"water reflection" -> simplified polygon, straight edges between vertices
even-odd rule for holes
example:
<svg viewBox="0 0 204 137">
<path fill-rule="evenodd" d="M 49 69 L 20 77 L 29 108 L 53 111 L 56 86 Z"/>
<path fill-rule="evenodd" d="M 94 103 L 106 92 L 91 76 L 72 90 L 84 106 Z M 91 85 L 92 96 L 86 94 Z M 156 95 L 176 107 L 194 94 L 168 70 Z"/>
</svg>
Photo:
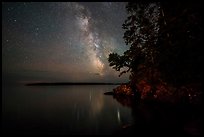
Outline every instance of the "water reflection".
<svg viewBox="0 0 204 137">
<path fill-rule="evenodd" d="M 175 106 L 171 104 L 167 104 L 156 102 L 151 101 L 147 102 L 141 101 L 139 102 L 132 97 L 130 96 L 113 96 L 113 98 L 117 100 L 120 104 L 131 109 L 132 117 L 133 115 L 134 123 L 132 124 L 128 124 L 128 123 L 123 125 L 120 130 L 119 130 L 115 133 L 119 135 L 124 134 L 147 135 L 151 134 L 152 135 L 170 135 L 174 136 L 179 135 L 183 136 L 188 135 L 193 136 L 202 135 L 202 128 L 203 126 L 201 121 L 202 121 L 201 111 L 196 108 L 191 106 L 187 106 L 179 105 Z M 119 112 L 118 115 L 118 119 L 119 121 L 120 114 Z"/>
<path fill-rule="evenodd" d="M 121 123 L 120 112 L 118 108 L 117 110 L 117 114 L 118 122 Z"/>
<path fill-rule="evenodd" d="M 108 86 L 68 86 L 34 87 L 18 86 L 14 87 L 10 86 L 8 87 L 4 87 L 2 93 L 2 108 L 3 132 L 8 135 L 13 134 L 15 135 L 20 134 L 32 135 L 59 134 L 67 135 L 72 134 L 107 134 L 109 135 L 113 133 L 125 123 L 131 123 L 132 120 L 131 111 L 129 108 L 124 107 L 119 103 L 111 97 L 104 96 L 103 93 L 111 90 L 115 87 L 110 85 Z"/>
<path fill-rule="evenodd" d="M 129 107 L 131 108 L 133 105 L 134 102 L 135 104 L 133 96 L 122 96 L 118 95 L 120 96 L 114 95 L 113 98 L 117 100 L 120 104 L 124 106 Z"/>
<path fill-rule="evenodd" d="M 98 114 L 100 113 L 104 106 L 104 98 L 103 94 L 96 94 L 95 96 L 94 94 L 94 98 L 90 101 L 90 106 L 93 117 Z M 102 92 L 101 90 L 100 92 Z M 91 93 L 90 94 L 91 96 Z"/>
</svg>

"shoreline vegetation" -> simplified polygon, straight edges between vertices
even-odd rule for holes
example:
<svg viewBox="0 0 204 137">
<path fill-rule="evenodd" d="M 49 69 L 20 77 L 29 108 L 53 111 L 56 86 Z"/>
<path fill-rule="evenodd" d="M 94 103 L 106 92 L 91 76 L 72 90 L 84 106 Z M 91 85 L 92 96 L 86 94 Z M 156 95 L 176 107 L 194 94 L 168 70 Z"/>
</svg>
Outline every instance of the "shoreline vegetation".
<svg viewBox="0 0 204 137">
<path fill-rule="evenodd" d="M 38 83 L 28 83 L 24 85 L 29 86 L 55 86 L 70 85 L 122 85 L 127 83 L 107 83 L 99 82 L 101 83 L 93 82 L 40 82 Z"/>
<path fill-rule="evenodd" d="M 125 98 L 129 97 L 137 100 L 137 102 L 140 101 L 146 101 L 151 100 L 149 101 L 154 101 L 162 103 L 183 104 L 196 105 L 200 106 L 202 103 L 202 93 L 200 85 L 194 84 L 196 85 L 187 85 L 180 87 L 176 88 L 172 86 L 159 83 L 160 84 L 155 85 L 156 89 L 155 88 L 156 92 L 153 97 L 151 94 L 153 85 L 152 85 L 148 83 L 142 83 L 136 84 L 137 86 L 136 91 L 134 92 L 131 87 L 130 83 L 125 83 L 127 84 L 122 84 L 113 89 L 111 92 L 105 92 L 104 95 L 113 95 L 115 99 L 116 98 Z"/>
</svg>

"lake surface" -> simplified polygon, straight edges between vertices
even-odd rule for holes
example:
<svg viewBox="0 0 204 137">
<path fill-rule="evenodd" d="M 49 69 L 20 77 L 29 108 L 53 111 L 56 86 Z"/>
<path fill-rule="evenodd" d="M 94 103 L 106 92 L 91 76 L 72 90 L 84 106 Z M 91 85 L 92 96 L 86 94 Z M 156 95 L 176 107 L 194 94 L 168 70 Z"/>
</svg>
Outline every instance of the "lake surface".
<svg viewBox="0 0 204 137">
<path fill-rule="evenodd" d="M 131 109 L 122 105 L 118 102 L 112 96 L 108 96 L 104 95 L 104 92 L 113 91 L 111 90 L 118 85 L 80 85 L 58 86 L 31 86 L 18 85 L 14 86 L 2 86 L 2 126 L 4 134 L 17 134 L 35 135 L 48 134 L 66 135 L 71 134 L 112 134 L 118 131 L 117 130 L 122 128 L 122 126 L 133 123 L 133 117 L 132 119 Z"/>
</svg>

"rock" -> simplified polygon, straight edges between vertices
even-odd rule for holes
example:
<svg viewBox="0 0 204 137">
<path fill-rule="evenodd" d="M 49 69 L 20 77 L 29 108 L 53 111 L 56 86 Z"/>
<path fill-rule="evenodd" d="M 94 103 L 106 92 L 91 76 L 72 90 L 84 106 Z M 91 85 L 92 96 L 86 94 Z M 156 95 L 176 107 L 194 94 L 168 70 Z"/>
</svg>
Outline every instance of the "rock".
<svg viewBox="0 0 204 137">
<path fill-rule="evenodd" d="M 129 84 L 125 84 L 121 85 L 117 87 L 114 89 L 113 90 L 114 94 L 119 95 L 124 95 L 133 96 L 134 95 L 131 88 Z"/>
</svg>

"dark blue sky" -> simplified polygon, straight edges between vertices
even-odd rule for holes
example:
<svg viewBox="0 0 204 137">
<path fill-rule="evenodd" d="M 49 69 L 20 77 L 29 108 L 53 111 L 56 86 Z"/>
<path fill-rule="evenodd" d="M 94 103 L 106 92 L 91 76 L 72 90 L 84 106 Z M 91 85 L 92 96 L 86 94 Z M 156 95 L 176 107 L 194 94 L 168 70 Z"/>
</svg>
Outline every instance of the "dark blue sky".
<svg viewBox="0 0 204 137">
<path fill-rule="evenodd" d="M 122 54 L 129 46 L 126 46 L 122 37 L 124 32 L 122 26 L 127 16 L 125 7 L 126 3 L 105 2 L 91 3 L 66 3 L 68 2 L 50 3 L 26 3 L 20 2 L 22 3 L 2 3 L 2 73 L 4 81 L 32 82 L 37 81 L 46 81 L 50 82 L 57 81 L 88 82 L 111 82 L 128 81 L 128 75 L 118 78 L 119 73 L 110 68 L 107 60 L 109 53 L 114 52 Z"/>
</svg>

